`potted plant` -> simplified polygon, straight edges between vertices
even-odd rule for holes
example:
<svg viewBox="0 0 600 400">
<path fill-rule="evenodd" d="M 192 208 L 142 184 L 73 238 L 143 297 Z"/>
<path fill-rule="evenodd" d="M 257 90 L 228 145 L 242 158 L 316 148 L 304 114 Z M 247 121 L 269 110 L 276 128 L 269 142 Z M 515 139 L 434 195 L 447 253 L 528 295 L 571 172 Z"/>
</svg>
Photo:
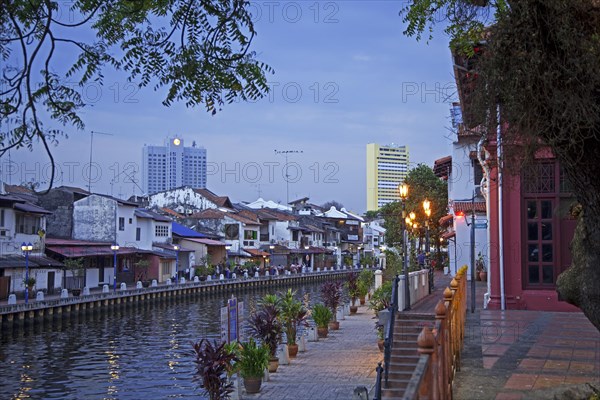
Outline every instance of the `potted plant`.
<svg viewBox="0 0 600 400">
<path fill-rule="evenodd" d="M 332 313 L 332 320 L 328 326 L 333 330 L 339 330 L 339 322 L 336 317 L 337 310 L 341 302 L 342 296 L 342 282 L 335 282 L 329 281 L 324 283 L 321 287 L 321 292 L 324 305 L 330 309 Z"/>
<path fill-rule="evenodd" d="M 350 314 L 356 314 L 358 307 L 356 303 L 360 294 L 358 276 L 355 272 L 350 272 L 352 273 L 348 274 L 346 285 L 348 290 L 348 294 L 351 299 Z"/>
<path fill-rule="evenodd" d="M 81 281 L 80 279 L 84 272 L 83 270 L 84 266 L 84 259 L 80 257 L 81 258 L 71 259 L 67 258 L 64 262 L 64 266 L 65 270 L 71 271 L 72 278 L 75 283 L 76 287 L 72 289 L 72 294 L 75 296 L 79 296 L 81 292 Z M 66 271 L 64 275 L 66 277 Z"/>
<path fill-rule="evenodd" d="M 228 379 L 229 375 L 233 372 L 235 363 L 237 359 L 236 353 L 228 350 L 225 343 L 218 344 L 215 340 L 212 344 L 208 339 L 203 339 L 199 342 L 194 344 L 193 346 L 196 357 L 195 361 L 197 365 L 197 376 L 202 382 L 201 386 L 210 400 L 230 399 L 230 395 L 233 391 L 233 383 Z"/>
<path fill-rule="evenodd" d="M 278 365 L 278 359 L 276 356 L 277 349 L 282 337 L 283 327 L 279 319 L 279 309 L 273 305 L 269 304 L 263 304 L 257 311 L 251 314 L 248 321 L 251 332 L 257 338 L 268 348 L 270 357 L 268 360 L 269 372 L 276 372 Z"/>
<path fill-rule="evenodd" d="M 148 271 L 150 264 L 149 260 L 143 259 L 139 259 L 134 265 L 134 273 L 138 281 L 142 282 L 142 286 L 146 288 L 150 286 L 150 282 L 148 279 Z"/>
<path fill-rule="evenodd" d="M 475 266 L 476 264 L 477 278 L 478 278 L 482 281 L 487 281 L 487 273 L 485 261 L 484 256 L 483 256 L 480 251 L 476 260 Z"/>
<path fill-rule="evenodd" d="M 392 290 L 393 286 L 393 281 L 387 281 L 382 284 L 382 286 L 375 290 L 371 299 L 369 307 L 377 313 L 382 310 L 390 307 L 391 305 Z"/>
<path fill-rule="evenodd" d="M 326 338 L 328 335 L 328 325 L 332 318 L 332 314 L 331 310 L 322 303 L 319 303 L 315 305 L 314 304 L 311 315 L 317 327 L 317 333 L 319 338 Z"/>
<path fill-rule="evenodd" d="M 296 357 L 298 350 L 298 345 L 296 342 L 298 326 L 306 320 L 307 316 L 307 311 L 303 306 L 301 302 L 295 298 L 296 292 L 289 289 L 280 297 L 281 318 L 287 339 L 288 351 L 290 358 Z"/>
<path fill-rule="evenodd" d="M 253 338 L 250 338 L 248 342 L 242 343 L 239 352 L 239 358 L 236 364 L 236 368 L 243 379 L 244 385 L 246 392 L 250 394 L 259 392 L 260 390 L 265 368 L 267 368 L 269 361 L 269 355 L 270 351 L 268 347 L 264 345 L 258 345 Z"/>
<path fill-rule="evenodd" d="M 364 305 L 366 301 L 366 297 L 371 287 L 374 278 L 374 274 L 372 270 L 365 269 L 360 272 L 358 279 L 359 280 L 360 300 L 360 305 Z"/>
</svg>

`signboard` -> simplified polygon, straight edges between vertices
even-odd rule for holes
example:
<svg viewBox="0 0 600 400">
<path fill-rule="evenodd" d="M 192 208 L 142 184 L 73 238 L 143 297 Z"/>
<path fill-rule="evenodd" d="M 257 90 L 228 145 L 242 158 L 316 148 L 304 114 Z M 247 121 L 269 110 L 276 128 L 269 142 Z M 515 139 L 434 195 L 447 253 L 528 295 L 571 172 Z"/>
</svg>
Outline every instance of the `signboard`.
<svg viewBox="0 0 600 400">
<path fill-rule="evenodd" d="M 487 229 L 488 225 L 487 226 L 487 222 L 477 222 L 474 224 L 474 228 L 477 229 Z"/>
<path fill-rule="evenodd" d="M 238 302 L 236 298 L 233 297 L 227 301 L 227 306 L 221 308 L 221 340 L 228 343 L 235 341 L 242 341 L 243 339 L 240 329 L 243 325 L 244 302 Z"/>
<path fill-rule="evenodd" d="M 229 317 L 228 326 L 229 330 L 228 339 L 228 343 L 238 340 L 238 315 L 237 298 L 233 297 L 228 300 L 228 306 L 227 304 L 228 312 L 228 319 Z"/>
</svg>

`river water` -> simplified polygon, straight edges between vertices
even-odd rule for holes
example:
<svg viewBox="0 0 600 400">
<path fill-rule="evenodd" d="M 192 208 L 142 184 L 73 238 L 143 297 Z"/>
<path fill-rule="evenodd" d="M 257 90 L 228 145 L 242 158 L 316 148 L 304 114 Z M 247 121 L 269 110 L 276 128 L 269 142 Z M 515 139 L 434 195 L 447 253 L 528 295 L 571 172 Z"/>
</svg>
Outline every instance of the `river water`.
<svg viewBox="0 0 600 400">
<path fill-rule="evenodd" d="M 202 398 L 198 382 L 193 378 L 196 372 L 192 344 L 202 338 L 218 339 L 220 327 L 220 307 L 225 306 L 228 295 L 200 296 L 127 308 L 109 313 L 98 313 L 45 321 L 43 326 L 18 328 L 9 334 L 4 333 L 0 341 L 0 399 L 71 399 L 75 400 L 116 399 L 161 399 Z M 245 301 L 245 316 L 253 304 L 265 294 L 275 289 L 244 291 L 236 294 L 238 301 Z M 310 295 L 311 302 L 320 300 L 319 283 L 295 286 L 299 299 L 305 292 Z"/>
</svg>

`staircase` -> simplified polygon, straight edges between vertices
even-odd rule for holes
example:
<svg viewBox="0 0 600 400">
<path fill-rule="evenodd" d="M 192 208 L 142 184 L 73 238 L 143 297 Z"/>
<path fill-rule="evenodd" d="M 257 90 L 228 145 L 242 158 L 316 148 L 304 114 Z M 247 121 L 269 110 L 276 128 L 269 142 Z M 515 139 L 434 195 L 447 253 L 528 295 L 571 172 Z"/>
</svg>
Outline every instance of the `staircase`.
<svg viewBox="0 0 600 400">
<path fill-rule="evenodd" d="M 401 399 L 415 370 L 420 357 L 417 351 L 417 339 L 424 326 L 433 327 L 435 319 L 434 315 L 428 314 L 402 313 L 398 313 L 395 320 L 393 344 L 388 379 L 388 385 L 383 384 L 382 399 Z"/>
</svg>

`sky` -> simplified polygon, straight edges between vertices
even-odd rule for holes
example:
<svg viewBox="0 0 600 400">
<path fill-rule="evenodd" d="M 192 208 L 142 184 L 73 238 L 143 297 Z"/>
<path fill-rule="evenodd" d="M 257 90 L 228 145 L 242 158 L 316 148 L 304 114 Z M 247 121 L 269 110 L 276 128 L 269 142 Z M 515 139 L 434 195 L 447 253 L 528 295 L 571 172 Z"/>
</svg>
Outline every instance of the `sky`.
<svg viewBox="0 0 600 400">
<path fill-rule="evenodd" d="M 308 196 L 315 205 L 335 200 L 354 212 L 363 213 L 366 209 L 366 143 L 409 145 L 411 166 L 423 163 L 432 166 L 434 160 L 450 154 L 449 125 L 450 105 L 456 96 L 447 37 L 441 31 L 428 43 L 403 36 L 404 25 L 399 14 L 404 2 L 371 0 L 309 1 L 251 1 L 251 8 L 257 34 L 252 47 L 258 58 L 271 66 L 276 72 L 268 78 L 272 93 L 258 101 L 225 105 L 215 116 L 200 108 L 186 108 L 182 102 L 167 108 L 162 105 L 163 95 L 150 87 L 139 89 L 126 81 L 123 75 L 106 70 L 103 86 L 93 83 L 79 89 L 89 105 L 81 114 L 86 125 L 85 130 L 66 129 L 69 138 L 62 138 L 53 150 L 59 169 L 55 186 L 66 185 L 88 188 L 90 153 L 93 161 L 91 190 L 124 198 L 141 194 L 141 159 L 143 145 L 163 145 L 168 137 L 179 136 L 187 147 L 193 142 L 207 149 L 208 170 L 207 187 L 218 195 L 228 195 L 233 202 L 254 201 L 259 197 L 280 202 Z M 35 181 L 44 189 L 49 183 L 49 160 L 39 146 L 32 152 L 20 149 L 2 157 L 2 179 L 13 184 Z M 290 151 L 287 161 L 293 164 L 286 183 L 284 168 L 286 151 Z"/>
</svg>

